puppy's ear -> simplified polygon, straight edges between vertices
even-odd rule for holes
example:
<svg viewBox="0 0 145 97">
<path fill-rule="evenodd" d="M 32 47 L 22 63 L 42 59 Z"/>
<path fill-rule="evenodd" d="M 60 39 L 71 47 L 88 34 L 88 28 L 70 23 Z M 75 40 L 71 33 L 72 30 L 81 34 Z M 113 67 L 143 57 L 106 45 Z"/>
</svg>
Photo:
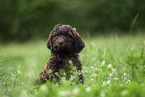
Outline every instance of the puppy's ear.
<svg viewBox="0 0 145 97">
<path fill-rule="evenodd" d="M 51 34 L 53 33 L 50 33 L 49 37 L 47 41 L 47 48 L 51 50 L 52 52 L 52 42 L 51 41 L 52 35 Z"/>
<path fill-rule="evenodd" d="M 74 38 L 73 44 L 74 42 L 73 46 L 74 44 L 74 50 L 77 54 L 78 53 L 85 47 L 85 45 L 81 38 L 79 34 L 77 33 L 75 28 L 73 28 Z"/>
</svg>

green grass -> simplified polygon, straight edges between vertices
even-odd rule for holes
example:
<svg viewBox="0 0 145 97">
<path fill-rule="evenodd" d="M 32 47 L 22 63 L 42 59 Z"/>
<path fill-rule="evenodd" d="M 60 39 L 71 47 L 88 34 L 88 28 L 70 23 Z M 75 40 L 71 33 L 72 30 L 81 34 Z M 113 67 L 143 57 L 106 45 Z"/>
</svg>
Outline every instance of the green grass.
<svg viewBox="0 0 145 97">
<path fill-rule="evenodd" d="M 18 43 L 0 44 L 0 93 L 1 97 L 98 97 L 96 96 L 103 97 L 145 97 L 145 38 L 145 34 L 141 34 L 137 35 L 127 35 L 117 36 L 119 35 L 100 36 L 92 37 L 84 39 L 86 46 L 80 54 L 80 59 L 83 65 L 83 69 L 85 84 L 76 84 L 74 80 L 77 75 L 72 75 L 71 80 L 67 80 L 64 78 L 62 78 L 60 86 L 51 82 L 47 82 L 46 84 L 42 85 L 34 85 L 34 81 L 39 75 L 39 74 L 43 69 L 50 55 L 50 51 L 46 47 L 46 40 L 30 41 L 26 43 Z"/>
</svg>

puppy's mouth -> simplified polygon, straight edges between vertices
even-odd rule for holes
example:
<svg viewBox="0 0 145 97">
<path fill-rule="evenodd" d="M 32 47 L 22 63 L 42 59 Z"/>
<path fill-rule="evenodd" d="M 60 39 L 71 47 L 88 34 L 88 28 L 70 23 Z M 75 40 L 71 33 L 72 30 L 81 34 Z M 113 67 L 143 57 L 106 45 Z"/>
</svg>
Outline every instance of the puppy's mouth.
<svg viewBox="0 0 145 97">
<path fill-rule="evenodd" d="M 58 46 L 54 46 L 54 51 L 60 53 L 65 53 L 70 52 L 70 48 L 66 47 Z"/>
</svg>

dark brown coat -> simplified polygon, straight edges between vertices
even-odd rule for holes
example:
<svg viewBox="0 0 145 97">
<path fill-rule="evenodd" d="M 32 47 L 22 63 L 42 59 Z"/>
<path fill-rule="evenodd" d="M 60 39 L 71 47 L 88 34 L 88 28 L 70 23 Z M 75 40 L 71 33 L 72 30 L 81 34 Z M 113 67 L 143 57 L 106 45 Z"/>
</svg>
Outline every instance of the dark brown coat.
<svg viewBox="0 0 145 97">
<path fill-rule="evenodd" d="M 69 25 L 63 25 L 59 24 L 54 27 L 54 28 L 51 32 L 48 39 L 47 44 L 47 49 L 48 47 L 51 51 L 51 56 L 48 61 L 43 71 L 40 73 L 39 82 L 44 83 L 48 80 L 58 79 L 56 80 L 59 81 L 60 77 L 58 75 L 60 71 L 61 70 L 63 69 L 64 70 L 66 74 L 66 78 L 69 79 L 70 77 L 70 71 L 71 69 L 69 65 L 69 60 L 71 60 L 76 67 L 77 71 L 81 73 L 80 75 L 79 73 L 79 78 L 82 83 L 84 82 L 83 80 L 83 76 L 81 72 L 82 70 L 82 65 L 80 59 L 79 61 L 79 56 L 78 54 L 85 46 L 84 42 L 83 42 L 78 33 L 77 33 L 75 28 L 73 28 Z"/>
</svg>

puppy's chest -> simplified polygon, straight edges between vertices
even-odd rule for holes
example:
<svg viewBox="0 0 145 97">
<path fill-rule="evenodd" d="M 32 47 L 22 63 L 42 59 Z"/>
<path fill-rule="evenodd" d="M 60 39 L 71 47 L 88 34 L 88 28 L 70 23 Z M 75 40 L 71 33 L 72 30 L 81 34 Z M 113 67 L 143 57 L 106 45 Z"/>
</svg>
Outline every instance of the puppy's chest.
<svg viewBox="0 0 145 97">
<path fill-rule="evenodd" d="M 67 59 L 60 60 L 57 62 L 57 66 L 60 68 L 62 68 L 66 67 L 66 68 L 71 66 L 72 65 L 73 65 L 72 59 L 71 58 L 67 58 Z"/>
</svg>

